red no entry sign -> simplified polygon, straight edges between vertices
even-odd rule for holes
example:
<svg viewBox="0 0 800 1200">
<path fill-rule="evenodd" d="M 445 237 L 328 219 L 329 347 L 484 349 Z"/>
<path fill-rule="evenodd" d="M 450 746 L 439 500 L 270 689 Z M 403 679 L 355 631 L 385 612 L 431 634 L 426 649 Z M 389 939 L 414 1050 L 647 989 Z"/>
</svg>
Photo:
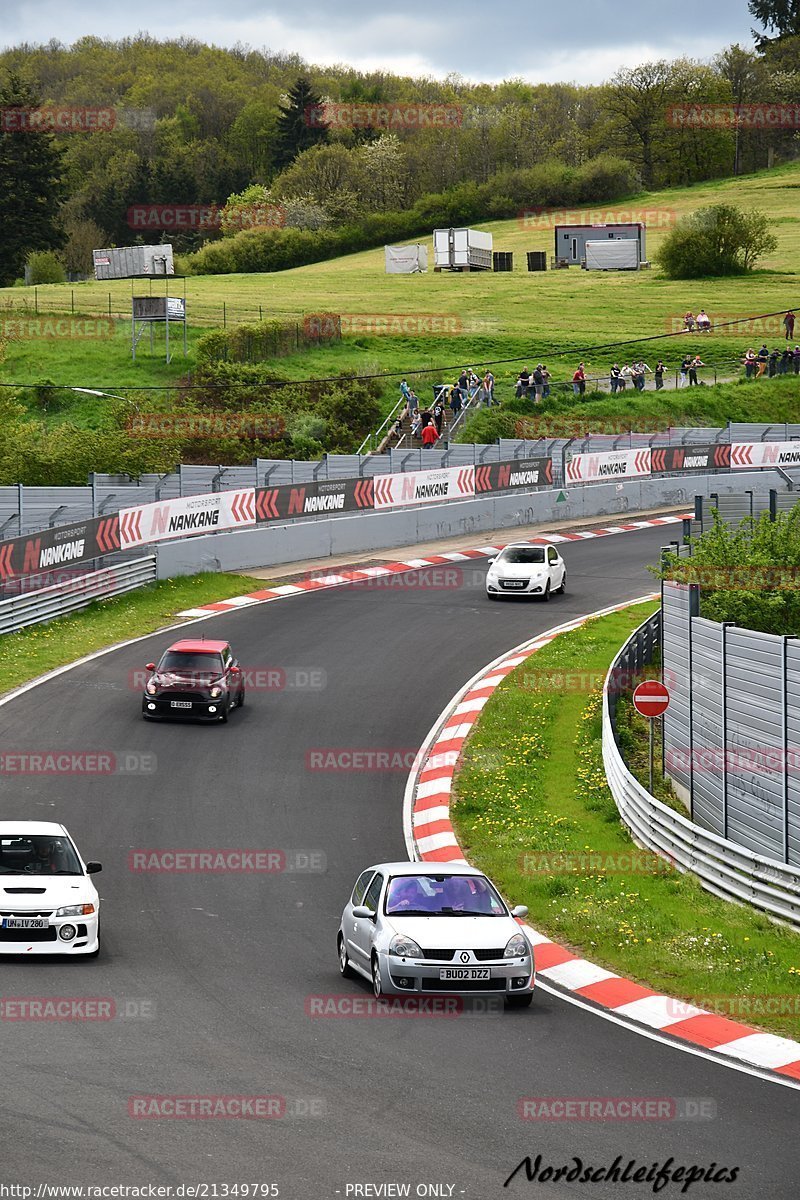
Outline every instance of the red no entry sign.
<svg viewBox="0 0 800 1200">
<path fill-rule="evenodd" d="M 644 717 L 652 719 L 661 716 L 666 710 L 669 704 L 670 696 L 669 692 L 665 685 L 656 680 L 648 680 L 638 685 L 634 691 L 632 699 L 637 712 Z"/>
</svg>

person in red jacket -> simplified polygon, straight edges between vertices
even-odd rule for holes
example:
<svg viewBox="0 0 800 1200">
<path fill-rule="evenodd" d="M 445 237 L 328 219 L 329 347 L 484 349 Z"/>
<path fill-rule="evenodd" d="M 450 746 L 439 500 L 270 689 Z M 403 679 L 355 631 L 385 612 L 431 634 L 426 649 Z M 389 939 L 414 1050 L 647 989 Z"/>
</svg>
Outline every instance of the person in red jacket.
<svg viewBox="0 0 800 1200">
<path fill-rule="evenodd" d="M 421 435 L 423 448 L 431 448 L 436 442 L 439 436 L 436 429 L 435 424 L 431 422 L 424 427 Z"/>
<path fill-rule="evenodd" d="M 573 375 L 573 390 L 575 395 L 583 396 L 585 393 L 585 376 L 584 363 L 581 362 Z"/>
</svg>

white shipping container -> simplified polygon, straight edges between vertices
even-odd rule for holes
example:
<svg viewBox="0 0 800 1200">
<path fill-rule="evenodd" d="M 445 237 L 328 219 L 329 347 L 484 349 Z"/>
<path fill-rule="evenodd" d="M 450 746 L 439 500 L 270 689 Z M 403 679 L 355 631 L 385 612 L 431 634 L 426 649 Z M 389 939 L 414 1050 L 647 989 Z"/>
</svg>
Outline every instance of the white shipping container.
<svg viewBox="0 0 800 1200">
<path fill-rule="evenodd" d="M 586 241 L 585 246 L 585 269 L 590 270 L 638 270 L 640 265 L 638 241 L 629 239 L 610 239 L 603 241 Z"/>
<path fill-rule="evenodd" d="M 127 278 L 140 275 L 174 275 L 173 250 L 172 244 L 161 244 L 93 250 L 93 261 L 96 280 Z"/>
<path fill-rule="evenodd" d="M 467 267 L 492 270 L 492 251 L 493 243 L 492 234 L 468 228 L 454 228 L 434 230 L 434 259 L 436 267 L 454 269 Z"/>
</svg>

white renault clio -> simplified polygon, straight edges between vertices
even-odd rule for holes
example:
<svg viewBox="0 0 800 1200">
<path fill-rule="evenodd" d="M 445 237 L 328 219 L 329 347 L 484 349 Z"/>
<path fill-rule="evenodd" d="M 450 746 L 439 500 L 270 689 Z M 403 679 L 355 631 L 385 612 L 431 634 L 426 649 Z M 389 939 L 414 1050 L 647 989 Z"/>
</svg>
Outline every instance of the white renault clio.
<svg viewBox="0 0 800 1200">
<path fill-rule="evenodd" d="M 486 593 L 491 600 L 506 595 L 535 595 L 545 600 L 555 593 L 563 594 L 566 590 L 566 567 L 562 558 L 555 546 L 550 544 L 533 545 L 528 543 L 506 545 L 495 558 L 489 559 L 489 567 L 486 578 Z"/>
<path fill-rule="evenodd" d="M 0 954 L 95 955 L 99 950 L 99 896 L 89 876 L 102 870 L 99 862 L 84 863 L 64 826 L 56 823 L 33 821 L 1 821 L 0 826 Z"/>
</svg>

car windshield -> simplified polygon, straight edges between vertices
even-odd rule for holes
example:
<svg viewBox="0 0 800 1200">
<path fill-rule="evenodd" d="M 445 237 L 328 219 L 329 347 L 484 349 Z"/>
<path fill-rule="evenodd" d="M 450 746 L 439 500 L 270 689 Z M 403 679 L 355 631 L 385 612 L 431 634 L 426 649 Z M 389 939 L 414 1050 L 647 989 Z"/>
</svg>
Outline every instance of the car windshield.
<svg viewBox="0 0 800 1200">
<path fill-rule="evenodd" d="M 168 650 L 162 658 L 158 666 L 158 673 L 174 673 L 194 675 L 215 676 L 223 673 L 222 659 L 218 653 L 204 652 L 192 652 Z"/>
<path fill-rule="evenodd" d="M 545 562 L 545 552 L 543 547 L 517 547 L 505 550 L 500 557 L 502 562 L 518 564 L 541 564 Z"/>
<path fill-rule="evenodd" d="M 487 879 L 481 876 L 442 875 L 429 875 L 394 876 L 390 881 L 386 893 L 385 911 L 387 915 L 426 915 L 459 916 L 463 915 L 506 916 L 508 911 L 499 896 Z"/>
<path fill-rule="evenodd" d="M 16 835 L 0 836 L 0 875 L 84 875 L 81 865 L 74 848 L 67 837 L 54 835 Z"/>
</svg>

